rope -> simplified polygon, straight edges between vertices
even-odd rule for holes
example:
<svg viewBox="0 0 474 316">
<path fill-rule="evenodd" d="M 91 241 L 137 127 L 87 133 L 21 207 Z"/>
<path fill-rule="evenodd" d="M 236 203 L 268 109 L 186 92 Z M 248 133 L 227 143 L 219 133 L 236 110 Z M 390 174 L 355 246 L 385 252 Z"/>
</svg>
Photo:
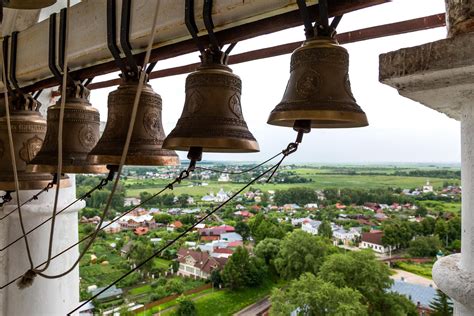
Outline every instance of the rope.
<svg viewBox="0 0 474 316">
<path fill-rule="evenodd" d="M 125 278 L 129 275 L 137 270 L 143 266 L 148 262 L 165 250 L 171 246 L 188 233 L 193 230 L 196 226 L 204 221 L 218 211 L 242 192 L 257 181 L 263 177 L 272 170 L 272 176 L 279 167 L 285 158 L 292 153 L 296 151 L 297 145 L 293 151 L 287 151 L 283 156 L 279 162 L 256 177 L 244 186 L 225 201 L 215 208 L 209 213 L 205 216 L 196 222 L 182 233 L 168 243 L 150 256 L 131 270 L 124 274 L 109 285 L 84 302 L 68 313 L 67 315 L 71 315 L 83 306 L 88 303 Z M 296 142 L 291 144 L 297 144 Z"/>
<path fill-rule="evenodd" d="M 56 175 L 57 179 L 57 184 L 55 194 L 51 225 L 50 230 L 50 235 L 48 247 L 48 256 L 47 262 L 42 269 L 34 269 L 34 273 L 38 274 L 44 271 L 49 267 L 52 255 L 53 244 L 54 238 L 54 234 L 57 212 L 61 182 L 61 178 L 63 163 L 63 137 L 64 115 L 67 90 L 68 72 L 68 50 L 69 28 L 69 18 L 70 0 L 67 0 L 66 19 L 64 49 L 64 57 L 63 76 L 60 107 L 58 131 L 58 152 L 57 159 L 58 161 Z M 33 278 L 27 278 L 31 286 Z M 18 287 L 22 286 L 21 281 Z"/>
<path fill-rule="evenodd" d="M 117 221 L 124 216 L 128 214 L 147 203 L 159 195 L 163 192 L 168 189 L 173 189 L 175 183 L 179 183 L 183 180 L 189 176 L 189 170 L 183 170 L 180 174 L 176 179 L 168 184 L 164 187 L 158 192 L 143 201 L 138 205 L 134 206 L 107 224 L 101 227 L 99 225 L 98 232 L 103 230 Z M 84 241 L 91 237 L 95 233 L 91 233 L 80 240 L 52 257 L 51 259 L 54 259 L 60 256 L 66 252 L 70 250 Z M 1 286 L 0 289 L 2 289 L 10 285 L 23 277 L 24 276 L 18 276 L 18 277 Z M 46 261 L 36 266 L 38 268 L 47 262 Z M 38 226 L 40 226 L 46 222 L 44 222 Z"/>
<path fill-rule="evenodd" d="M 111 172 L 108 177 L 101 180 L 100 183 L 77 199 L 69 204 L 65 207 L 62 210 L 58 211 L 56 215 L 58 215 L 62 213 L 68 209 L 70 207 L 79 201 L 90 197 L 92 193 L 96 191 L 97 190 L 101 190 L 110 181 L 110 177 L 114 178 L 113 177 L 113 173 Z M 28 235 L 36 230 L 48 222 L 52 219 L 52 216 L 51 216 L 33 228 L 26 232 L 25 236 Z M 0 252 L 4 251 L 23 238 L 23 236 L 20 236 L 15 240 L 11 242 L 4 247 L 0 249 Z"/>
<path fill-rule="evenodd" d="M 103 222 L 109 211 L 113 197 L 118 186 L 123 167 L 125 163 L 133 131 L 138 109 L 140 98 L 147 76 L 145 69 L 142 67 L 140 74 L 137 90 L 135 97 L 125 144 L 122 153 L 121 159 L 118 167 L 117 176 L 115 180 L 100 221 L 98 227 L 102 226 Z M 82 251 L 78 258 L 70 268 L 64 272 L 56 275 L 47 275 L 41 272 L 45 271 L 49 263 L 47 264 L 46 268 L 41 269 L 38 274 L 45 278 L 52 279 L 59 278 L 73 271 L 83 257 L 94 242 L 98 234 L 99 230 L 97 228 L 92 234 L 91 238 Z M 143 65 L 148 65 L 150 58 L 158 21 L 158 16 L 160 1 L 157 1 L 155 9 L 152 28 L 152 32 L 149 40 Z"/>
<path fill-rule="evenodd" d="M 12 164 L 14 179 L 17 205 L 20 225 L 21 229 L 25 243 L 28 258 L 30 265 L 30 269 L 34 266 L 27 237 L 25 235 L 25 230 L 21 208 L 19 190 L 19 186 L 18 173 L 16 164 L 16 160 L 12 133 L 10 117 L 9 100 L 8 96 L 7 85 L 8 85 L 7 80 L 6 69 L 7 65 L 5 62 L 2 68 L 2 80 L 4 85 L 4 89 L 5 107 L 6 113 L 7 127 L 9 142 L 9 146 Z M 2 60 L 5 61 L 8 59 L 8 56 L 2 56 Z"/>
</svg>

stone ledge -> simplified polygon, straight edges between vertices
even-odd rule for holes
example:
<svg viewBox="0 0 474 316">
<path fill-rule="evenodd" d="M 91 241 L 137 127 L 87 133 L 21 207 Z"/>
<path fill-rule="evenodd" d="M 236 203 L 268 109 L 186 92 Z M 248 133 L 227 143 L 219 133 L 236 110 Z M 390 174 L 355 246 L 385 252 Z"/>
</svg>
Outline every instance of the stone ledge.
<svg viewBox="0 0 474 316">
<path fill-rule="evenodd" d="M 379 60 L 379 78 L 381 82 L 397 89 L 401 95 L 421 103 L 426 106 L 446 114 L 451 118 L 460 119 L 460 110 L 462 105 L 472 103 L 474 99 L 474 32 L 418 46 L 398 50 L 380 55 Z"/>
<path fill-rule="evenodd" d="M 434 265 L 432 271 L 433 280 L 438 287 L 445 293 L 454 300 L 470 310 L 474 310 L 474 275 L 466 271 L 460 269 L 459 265 L 461 258 L 461 254 L 455 254 L 439 259 Z"/>
</svg>

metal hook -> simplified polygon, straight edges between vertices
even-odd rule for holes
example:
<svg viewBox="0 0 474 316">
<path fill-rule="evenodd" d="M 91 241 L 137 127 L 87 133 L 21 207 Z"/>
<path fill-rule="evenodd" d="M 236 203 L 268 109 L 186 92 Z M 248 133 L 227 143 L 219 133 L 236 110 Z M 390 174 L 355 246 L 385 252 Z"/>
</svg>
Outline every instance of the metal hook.
<svg viewBox="0 0 474 316">
<path fill-rule="evenodd" d="M 78 83 L 71 77 L 69 73 L 69 69 L 65 69 L 65 59 L 66 47 L 66 43 L 67 14 L 67 8 L 63 8 L 60 12 L 60 18 L 59 41 L 59 66 L 60 68 L 67 77 L 68 84 L 73 85 L 78 85 Z"/>
<path fill-rule="evenodd" d="M 214 26 L 212 16 L 212 7 L 213 3 L 212 0 L 204 0 L 203 11 L 203 18 L 206 29 L 208 33 L 211 46 L 211 50 L 216 51 L 214 52 L 221 51 L 221 47 L 217 38 L 215 35 L 214 30 Z"/>
<path fill-rule="evenodd" d="M 49 23 L 50 21 L 49 30 L 49 42 L 48 61 L 48 65 L 50 70 L 58 81 L 61 82 L 62 78 L 62 76 L 56 64 L 56 39 L 57 29 L 56 31 L 57 25 L 56 21 L 57 19 L 57 15 L 58 14 L 54 13 L 50 15 Z"/>
<path fill-rule="evenodd" d="M 10 61 L 10 70 L 9 74 L 11 82 L 17 91 L 21 94 L 24 94 L 19 86 L 16 76 L 16 67 L 17 53 L 18 31 L 16 31 L 12 33 L 11 40 L 11 45 L 10 50 L 11 48 Z"/>
<path fill-rule="evenodd" d="M 116 0 L 107 0 L 107 44 L 116 64 L 122 72 L 122 73 L 126 74 L 127 68 L 120 55 L 120 51 L 117 44 L 116 39 L 116 33 L 117 35 L 116 28 Z"/>
<path fill-rule="evenodd" d="M 121 26 L 120 31 L 120 41 L 122 50 L 125 54 L 127 61 L 128 76 L 136 78 L 139 74 L 140 70 L 134 57 L 132 51 L 132 49 L 129 38 L 130 38 L 130 22 L 131 14 L 130 10 L 131 4 L 131 0 L 123 0 L 122 3 Z"/>
<path fill-rule="evenodd" d="M 311 18 L 310 17 L 309 11 L 306 5 L 306 1 L 304 0 L 297 0 L 297 3 L 301 17 L 303 20 L 304 25 L 305 29 L 305 35 L 307 39 L 314 37 L 314 30 Z"/>
<path fill-rule="evenodd" d="M 204 53 L 205 49 L 205 48 L 201 40 L 199 39 L 197 26 L 195 21 L 194 10 L 194 0 L 186 0 L 185 3 L 185 24 L 195 43 L 201 53 Z"/>
</svg>

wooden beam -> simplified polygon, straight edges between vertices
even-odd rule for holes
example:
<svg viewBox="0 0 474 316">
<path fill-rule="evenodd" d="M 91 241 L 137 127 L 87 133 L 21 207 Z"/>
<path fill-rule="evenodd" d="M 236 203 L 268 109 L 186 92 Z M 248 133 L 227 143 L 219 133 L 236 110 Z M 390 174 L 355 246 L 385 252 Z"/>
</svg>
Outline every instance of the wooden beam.
<svg viewBox="0 0 474 316">
<path fill-rule="evenodd" d="M 346 44 L 366 40 L 418 31 L 445 26 L 445 14 L 441 13 L 425 17 L 399 22 L 362 29 L 339 34 L 338 33 L 337 38 L 340 44 Z M 276 46 L 256 50 L 230 56 L 229 60 L 229 64 L 236 64 L 261 59 L 268 58 L 291 53 L 303 43 L 301 42 L 293 42 Z M 159 78 L 176 75 L 189 73 L 195 70 L 199 65 L 199 63 L 192 64 L 176 67 L 155 71 L 150 74 L 150 79 L 154 79 Z M 119 78 L 90 84 L 88 89 L 99 89 L 119 85 L 121 81 Z"/>
<path fill-rule="evenodd" d="M 291 11 L 286 11 L 264 18 L 238 25 L 230 26 L 226 29 L 218 30 L 216 34 L 220 41 L 224 44 L 241 41 L 262 35 L 275 32 L 303 24 L 298 10 L 293 6 Z M 155 48 L 152 52 L 151 61 L 163 60 L 196 51 L 196 47 L 193 41 L 189 39 L 190 35 L 174 41 L 167 41 L 168 44 Z M 330 16 L 335 16 L 344 14 L 353 11 L 388 2 L 391 0 L 335 0 L 330 2 L 329 12 Z M 114 61 L 107 61 L 100 63 L 92 63 L 92 65 L 70 72 L 76 79 L 84 79 L 106 74 L 118 70 Z M 57 85 L 56 79 L 52 78 L 42 79 L 35 83 L 24 87 L 24 91 L 36 91 L 45 88 Z M 309 6 L 311 14 L 316 17 L 317 5 Z M 136 54 L 137 60 L 143 60 L 144 52 Z M 204 42 L 208 41 L 207 36 L 201 36 Z"/>
</svg>

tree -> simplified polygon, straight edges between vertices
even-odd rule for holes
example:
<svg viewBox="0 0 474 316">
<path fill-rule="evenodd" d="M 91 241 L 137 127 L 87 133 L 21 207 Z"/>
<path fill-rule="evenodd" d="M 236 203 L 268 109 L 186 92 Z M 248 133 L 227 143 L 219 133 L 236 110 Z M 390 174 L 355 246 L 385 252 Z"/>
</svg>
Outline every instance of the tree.
<svg viewBox="0 0 474 316">
<path fill-rule="evenodd" d="M 241 221 L 240 221 L 235 225 L 235 229 L 236 233 L 240 234 L 245 242 L 247 240 L 250 236 L 250 228 L 245 222 Z"/>
<path fill-rule="evenodd" d="M 280 251 L 281 240 L 280 239 L 270 238 L 266 238 L 258 244 L 254 249 L 256 256 L 262 258 L 267 265 L 270 265 L 277 256 L 279 251 Z"/>
<path fill-rule="evenodd" d="M 447 248 L 448 245 L 449 239 L 449 226 L 447 222 L 443 219 L 438 219 L 436 222 L 435 227 L 434 234 L 438 235 L 440 240 L 444 241 Z"/>
<path fill-rule="evenodd" d="M 180 207 L 184 207 L 188 206 L 188 198 L 191 196 L 187 194 L 180 194 L 177 199 L 177 202 Z"/>
<path fill-rule="evenodd" d="M 425 217 L 421 222 L 422 227 L 423 235 L 428 236 L 433 234 L 435 229 L 435 224 L 436 222 L 434 218 L 430 217 Z"/>
<path fill-rule="evenodd" d="M 275 238 L 280 239 L 284 237 L 286 232 L 278 223 L 271 220 L 267 218 L 265 218 L 263 214 L 259 213 L 254 218 L 251 222 L 249 226 L 250 228 L 251 234 L 257 245 L 261 240 L 267 238 Z"/>
<path fill-rule="evenodd" d="M 319 236 L 315 236 L 300 230 L 296 230 L 293 232 L 288 234 L 281 242 L 280 250 L 277 257 L 274 261 L 276 269 L 281 276 L 286 279 L 291 279 L 298 278 L 303 272 L 310 272 L 316 275 L 322 263 L 324 257 L 334 251 L 335 247 L 331 245 L 327 240 Z"/>
<path fill-rule="evenodd" d="M 197 311 L 195 305 L 193 301 L 183 296 L 182 296 L 177 300 L 178 302 L 178 307 L 176 313 L 179 316 L 195 316 L 197 315 Z"/>
<path fill-rule="evenodd" d="M 166 224 L 170 223 L 172 220 L 173 219 L 171 215 L 164 213 L 154 214 L 154 218 L 157 223 L 161 223 Z"/>
<path fill-rule="evenodd" d="M 264 274 L 263 263 L 254 257 L 250 257 L 247 249 L 239 246 L 229 259 L 221 273 L 224 284 L 232 289 L 237 289 L 249 286 L 255 286 L 260 284 L 263 280 Z"/>
<path fill-rule="evenodd" d="M 437 292 L 435 297 L 433 301 L 429 304 L 429 306 L 432 311 L 429 315 L 438 316 L 448 316 L 453 314 L 453 307 L 452 300 L 444 293 L 441 290 L 437 289 L 436 292 Z"/>
<path fill-rule="evenodd" d="M 334 254 L 329 256 L 324 262 L 319 272 L 318 277 L 327 282 L 330 282 L 340 288 L 347 287 L 357 290 L 362 296 L 362 303 L 367 305 L 371 314 L 379 312 L 386 316 L 386 310 L 402 310 L 406 312 L 399 315 L 408 315 L 411 311 L 413 304 L 408 304 L 397 297 L 388 297 L 386 292 L 392 284 L 389 268 L 384 264 L 378 261 L 372 251 L 365 251 L 351 252 L 343 254 Z"/>
<path fill-rule="evenodd" d="M 184 283 L 182 279 L 178 278 L 173 278 L 168 280 L 165 286 L 165 290 L 169 293 L 174 294 L 180 294 L 184 292 Z"/>
<path fill-rule="evenodd" d="M 442 246 L 441 242 L 438 236 L 420 236 L 415 239 L 411 241 L 409 246 L 408 251 L 411 256 L 418 257 L 422 257 L 435 256 L 438 251 Z"/>
<path fill-rule="evenodd" d="M 219 287 L 223 282 L 221 274 L 221 270 L 219 269 L 213 269 L 210 276 L 210 280 L 214 287 Z"/>
<path fill-rule="evenodd" d="M 332 228 L 329 221 L 325 220 L 323 220 L 318 228 L 318 235 L 326 238 L 331 239 L 333 235 L 332 230 Z"/>
<path fill-rule="evenodd" d="M 133 243 L 128 256 L 132 261 L 133 263 L 138 264 L 144 261 L 148 258 L 152 256 L 154 252 L 153 247 L 149 241 L 141 240 L 137 240 L 133 242 Z M 153 260 L 150 260 L 142 266 L 140 270 L 145 273 L 151 272 L 153 268 Z"/>
<path fill-rule="evenodd" d="M 303 273 L 299 279 L 293 281 L 284 289 L 275 289 L 272 294 L 271 299 L 272 303 L 271 314 L 279 316 L 288 315 L 296 309 L 300 309 L 299 315 L 325 315 L 348 316 L 352 315 L 356 316 L 361 315 L 367 315 L 367 307 L 361 304 L 360 300 L 362 296 L 358 291 L 347 287 L 339 288 L 331 283 L 324 281 L 310 273 Z"/>
</svg>

